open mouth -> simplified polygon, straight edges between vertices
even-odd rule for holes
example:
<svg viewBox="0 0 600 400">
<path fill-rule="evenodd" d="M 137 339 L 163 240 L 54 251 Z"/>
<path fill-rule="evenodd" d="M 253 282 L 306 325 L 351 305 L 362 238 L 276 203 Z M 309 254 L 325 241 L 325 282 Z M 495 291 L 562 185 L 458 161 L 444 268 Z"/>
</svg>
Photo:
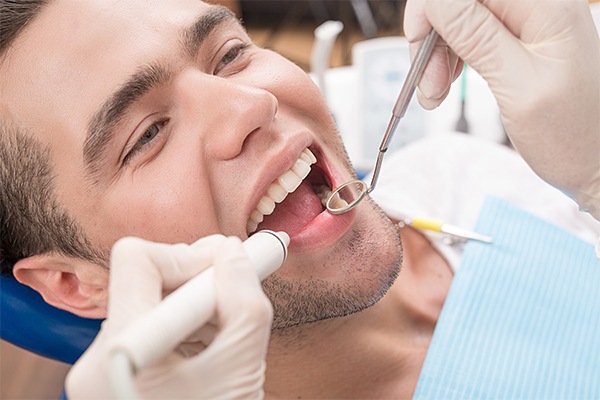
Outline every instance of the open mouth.
<svg viewBox="0 0 600 400">
<path fill-rule="evenodd" d="M 250 235 L 260 229 L 267 229 L 286 232 L 291 236 L 298 232 L 325 210 L 324 204 L 331 193 L 331 183 L 324 171 L 317 163 L 317 159 L 307 147 L 302 153 L 292 168 L 284 173 L 268 187 L 265 193 L 251 214 L 247 224 L 247 233 Z"/>
</svg>

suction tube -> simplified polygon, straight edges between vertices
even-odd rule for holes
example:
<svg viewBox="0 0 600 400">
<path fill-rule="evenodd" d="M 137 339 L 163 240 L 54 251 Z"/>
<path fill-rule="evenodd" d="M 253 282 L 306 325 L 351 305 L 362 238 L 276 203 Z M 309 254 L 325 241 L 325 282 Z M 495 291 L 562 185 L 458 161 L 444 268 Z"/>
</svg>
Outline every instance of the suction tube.
<svg viewBox="0 0 600 400">
<path fill-rule="evenodd" d="M 109 353 L 113 359 L 128 359 L 133 372 L 140 370 L 168 354 L 179 344 L 213 316 L 216 305 L 216 295 L 214 285 L 214 269 L 210 267 L 186 283 L 169 295 L 158 305 L 148 313 L 140 317 L 136 324 L 125 330 L 116 339 Z M 256 233 L 244 242 L 243 246 L 246 251 L 252 266 L 261 280 L 277 270 L 285 261 L 290 240 L 288 235 L 283 232 L 276 232 L 264 230 Z"/>
</svg>

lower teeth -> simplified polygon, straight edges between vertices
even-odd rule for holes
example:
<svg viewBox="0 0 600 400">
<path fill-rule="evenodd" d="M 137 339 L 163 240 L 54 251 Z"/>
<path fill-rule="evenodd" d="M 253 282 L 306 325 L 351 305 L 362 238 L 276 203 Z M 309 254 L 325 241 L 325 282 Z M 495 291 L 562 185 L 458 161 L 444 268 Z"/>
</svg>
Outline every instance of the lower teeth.
<svg viewBox="0 0 600 400">
<path fill-rule="evenodd" d="M 314 186 L 313 188 L 316 194 L 321 201 L 323 207 L 326 207 L 327 200 L 331 194 L 333 192 L 332 191 L 328 186 L 324 185 Z"/>
<path fill-rule="evenodd" d="M 313 188 L 315 192 L 321 201 L 324 208 L 327 208 L 327 202 L 332 193 L 332 191 L 328 186 L 324 185 L 320 185 Z M 340 197 L 339 193 L 336 193 L 333 197 L 330 202 L 330 206 L 334 209 L 342 209 L 347 208 L 348 204 L 345 200 Z"/>
</svg>

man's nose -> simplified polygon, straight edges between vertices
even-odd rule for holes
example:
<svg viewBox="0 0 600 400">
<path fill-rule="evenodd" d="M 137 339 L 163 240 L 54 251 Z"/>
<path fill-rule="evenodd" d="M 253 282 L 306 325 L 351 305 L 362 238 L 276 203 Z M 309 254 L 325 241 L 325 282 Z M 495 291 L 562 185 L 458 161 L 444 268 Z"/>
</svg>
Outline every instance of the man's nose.
<svg viewBox="0 0 600 400">
<path fill-rule="evenodd" d="M 251 134 L 263 130 L 267 131 L 276 115 L 278 106 L 276 97 L 270 91 L 240 83 L 235 80 L 205 74 L 196 70 L 183 72 L 175 85 L 180 100 L 180 104 L 186 120 L 191 122 L 193 131 L 198 131 L 202 134 L 206 152 L 209 157 L 227 161 L 237 156 L 242 151 L 244 143 Z"/>
</svg>

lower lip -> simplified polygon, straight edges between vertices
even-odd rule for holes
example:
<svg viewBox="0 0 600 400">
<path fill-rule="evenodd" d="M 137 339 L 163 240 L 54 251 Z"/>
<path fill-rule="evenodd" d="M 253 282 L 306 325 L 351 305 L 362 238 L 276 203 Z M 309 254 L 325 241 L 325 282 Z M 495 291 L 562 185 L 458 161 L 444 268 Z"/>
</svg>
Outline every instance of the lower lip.
<svg viewBox="0 0 600 400">
<path fill-rule="evenodd" d="M 343 214 L 334 215 L 325 210 L 315 218 L 300 231 L 295 234 L 291 237 L 290 250 L 297 251 L 303 251 L 316 250 L 332 246 L 335 243 L 349 230 L 355 215 L 356 209 Z"/>
</svg>

